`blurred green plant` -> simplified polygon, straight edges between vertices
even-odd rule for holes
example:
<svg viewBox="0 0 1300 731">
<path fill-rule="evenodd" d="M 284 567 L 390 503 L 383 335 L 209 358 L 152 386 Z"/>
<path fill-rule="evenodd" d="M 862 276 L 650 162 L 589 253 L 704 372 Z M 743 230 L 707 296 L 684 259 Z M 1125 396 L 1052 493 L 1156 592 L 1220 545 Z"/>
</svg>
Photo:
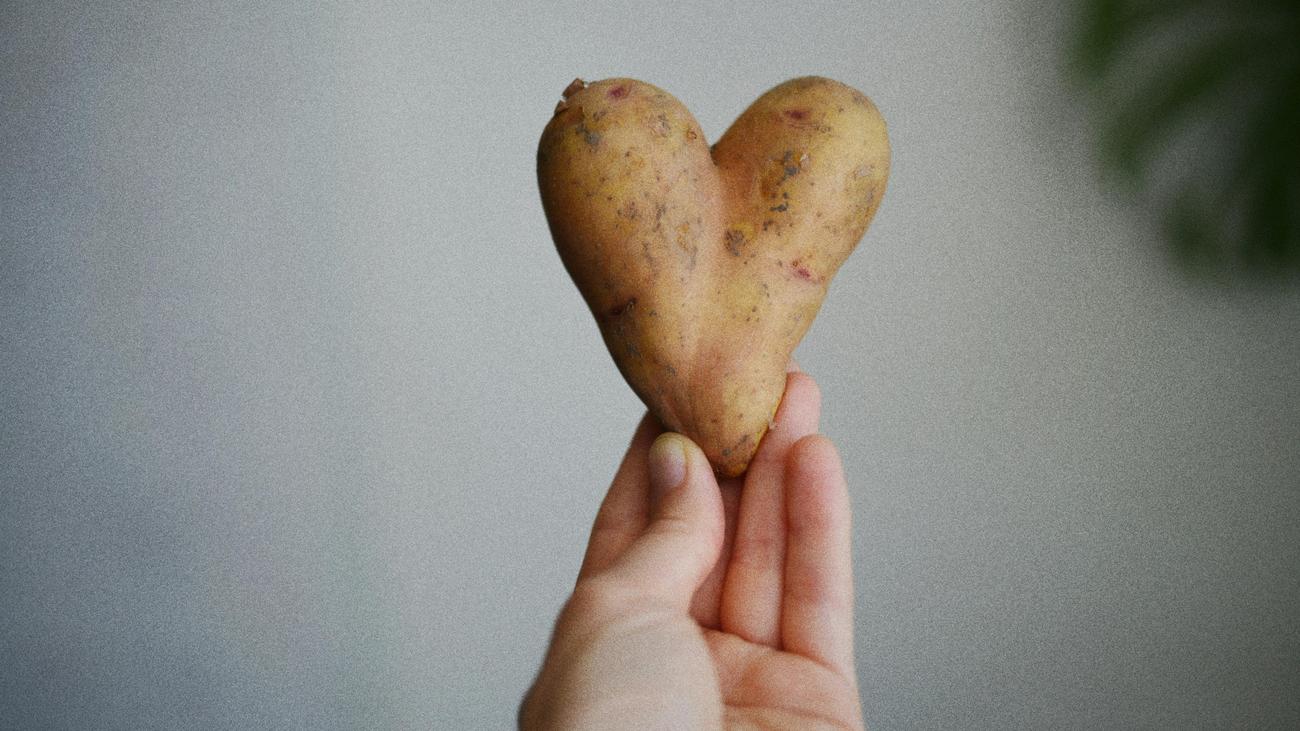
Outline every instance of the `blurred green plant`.
<svg viewBox="0 0 1300 731">
<path fill-rule="evenodd" d="M 1253 272 L 1300 272 L 1300 0 L 1081 0 L 1069 66 L 1100 112 L 1102 162 L 1111 177 L 1161 214 L 1168 240 L 1178 258 L 1191 268 L 1217 271 L 1240 266 Z"/>
</svg>

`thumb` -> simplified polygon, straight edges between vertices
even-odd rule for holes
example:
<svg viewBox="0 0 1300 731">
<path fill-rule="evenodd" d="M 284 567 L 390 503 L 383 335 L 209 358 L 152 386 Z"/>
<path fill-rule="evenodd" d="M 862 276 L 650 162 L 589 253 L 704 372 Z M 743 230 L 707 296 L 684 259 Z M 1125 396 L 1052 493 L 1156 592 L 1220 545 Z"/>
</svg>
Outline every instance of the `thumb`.
<svg viewBox="0 0 1300 731">
<path fill-rule="evenodd" d="M 650 521 L 646 528 L 611 569 L 638 590 L 658 599 L 687 609 L 696 590 L 708 575 L 718 559 L 723 541 L 724 521 L 720 492 L 711 467 L 699 447 L 682 435 L 670 432 L 659 436 L 649 449 L 648 466 L 650 485 Z"/>
</svg>

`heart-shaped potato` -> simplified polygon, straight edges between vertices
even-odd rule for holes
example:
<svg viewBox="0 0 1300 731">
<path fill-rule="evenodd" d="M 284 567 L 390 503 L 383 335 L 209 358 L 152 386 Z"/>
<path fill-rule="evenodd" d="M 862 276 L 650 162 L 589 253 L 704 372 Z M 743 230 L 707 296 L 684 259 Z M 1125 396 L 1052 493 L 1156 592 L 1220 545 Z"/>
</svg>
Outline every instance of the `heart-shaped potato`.
<svg viewBox="0 0 1300 731">
<path fill-rule="evenodd" d="M 869 99 L 850 87 L 825 78 L 805 77 L 782 83 L 756 100 L 711 149 L 697 121 L 678 100 L 655 86 L 627 78 L 571 84 L 542 135 L 538 152 L 538 178 L 543 205 L 558 252 L 596 319 L 605 342 L 625 379 L 665 427 L 697 441 L 720 475 L 743 473 L 773 418 L 784 389 L 787 362 L 818 311 L 832 276 L 856 246 L 880 203 L 888 175 L 890 155 L 884 120 Z"/>
</svg>

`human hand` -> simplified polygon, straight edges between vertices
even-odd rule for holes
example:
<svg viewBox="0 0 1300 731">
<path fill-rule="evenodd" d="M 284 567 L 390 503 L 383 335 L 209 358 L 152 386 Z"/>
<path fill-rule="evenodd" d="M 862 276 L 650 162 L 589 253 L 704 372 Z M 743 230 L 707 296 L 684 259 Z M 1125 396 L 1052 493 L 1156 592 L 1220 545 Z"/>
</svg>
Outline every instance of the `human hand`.
<svg viewBox="0 0 1300 731">
<path fill-rule="evenodd" d="M 643 419 L 597 515 L 573 595 L 560 614 L 543 667 L 520 707 L 519 724 L 524 729 L 629 728 L 863 728 L 853 660 L 850 506 L 839 457 L 829 440 L 816 434 L 821 400 L 815 381 L 801 372 L 792 372 L 775 420 L 744 476 L 719 482 L 699 447 L 680 434 L 663 433 L 649 414 Z"/>
</svg>

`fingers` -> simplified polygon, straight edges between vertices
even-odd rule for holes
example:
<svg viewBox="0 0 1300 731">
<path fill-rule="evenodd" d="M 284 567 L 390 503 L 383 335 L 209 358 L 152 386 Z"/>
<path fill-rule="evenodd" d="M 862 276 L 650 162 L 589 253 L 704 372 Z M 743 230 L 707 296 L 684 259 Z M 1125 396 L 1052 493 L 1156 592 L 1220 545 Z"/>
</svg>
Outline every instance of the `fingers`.
<svg viewBox="0 0 1300 731">
<path fill-rule="evenodd" d="M 654 506 L 645 529 L 610 566 L 611 578 L 683 611 L 688 609 L 693 595 L 717 561 L 723 540 L 724 526 L 723 509 L 718 487 L 712 469 L 702 451 L 691 441 L 677 433 L 665 433 L 658 437 L 649 450 L 647 466 L 650 478 L 650 503 Z"/>
<path fill-rule="evenodd" d="M 742 493 L 742 478 L 727 478 L 719 482 L 719 489 L 723 505 L 725 530 L 723 544 L 717 561 L 694 595 L 690 610 L 691 617 L 702 627 L 709 629 L 721 629 L 720 603 L 736 531 L 736 518 Z"/>
<path fill-rule="evenodd" d="M 789 372 L 784 396 L 774 421 L 775 425 L 764 437 L 748 469 L 738 511 L 736 532 L 720 606 L 722 629 L 750 641 L 776 647 L 781 643 L 780 623 L 786 548 L 786 458 L 793 444 L 801 438 L 817 431 L 820 413 L 820 393 L 814 379 L 800 372 Z"/>
<path fill-rule="evenodd" d="M 786 504 L 788 530 L 784 580 L 781 637 L 784 650 L 810 658 L 853 678 L 853 584 L 851 562 L 851 511 L 847 489 L 839 456 L 831 442 L 823 436 L 815 435 L 800 439 L 791 450 L 787 461 Z"/>
<path fill-rule="evenodd" d="M 647 455 L 651 444 L 662 430 L 655 418 L 647 412 L 640 422 L 625 456 L 597 513 L 578 579 L 582 579 L 605 568 L 643 531 L 648 521 L 649 505 L 646 479 Z"/>
</svg>

